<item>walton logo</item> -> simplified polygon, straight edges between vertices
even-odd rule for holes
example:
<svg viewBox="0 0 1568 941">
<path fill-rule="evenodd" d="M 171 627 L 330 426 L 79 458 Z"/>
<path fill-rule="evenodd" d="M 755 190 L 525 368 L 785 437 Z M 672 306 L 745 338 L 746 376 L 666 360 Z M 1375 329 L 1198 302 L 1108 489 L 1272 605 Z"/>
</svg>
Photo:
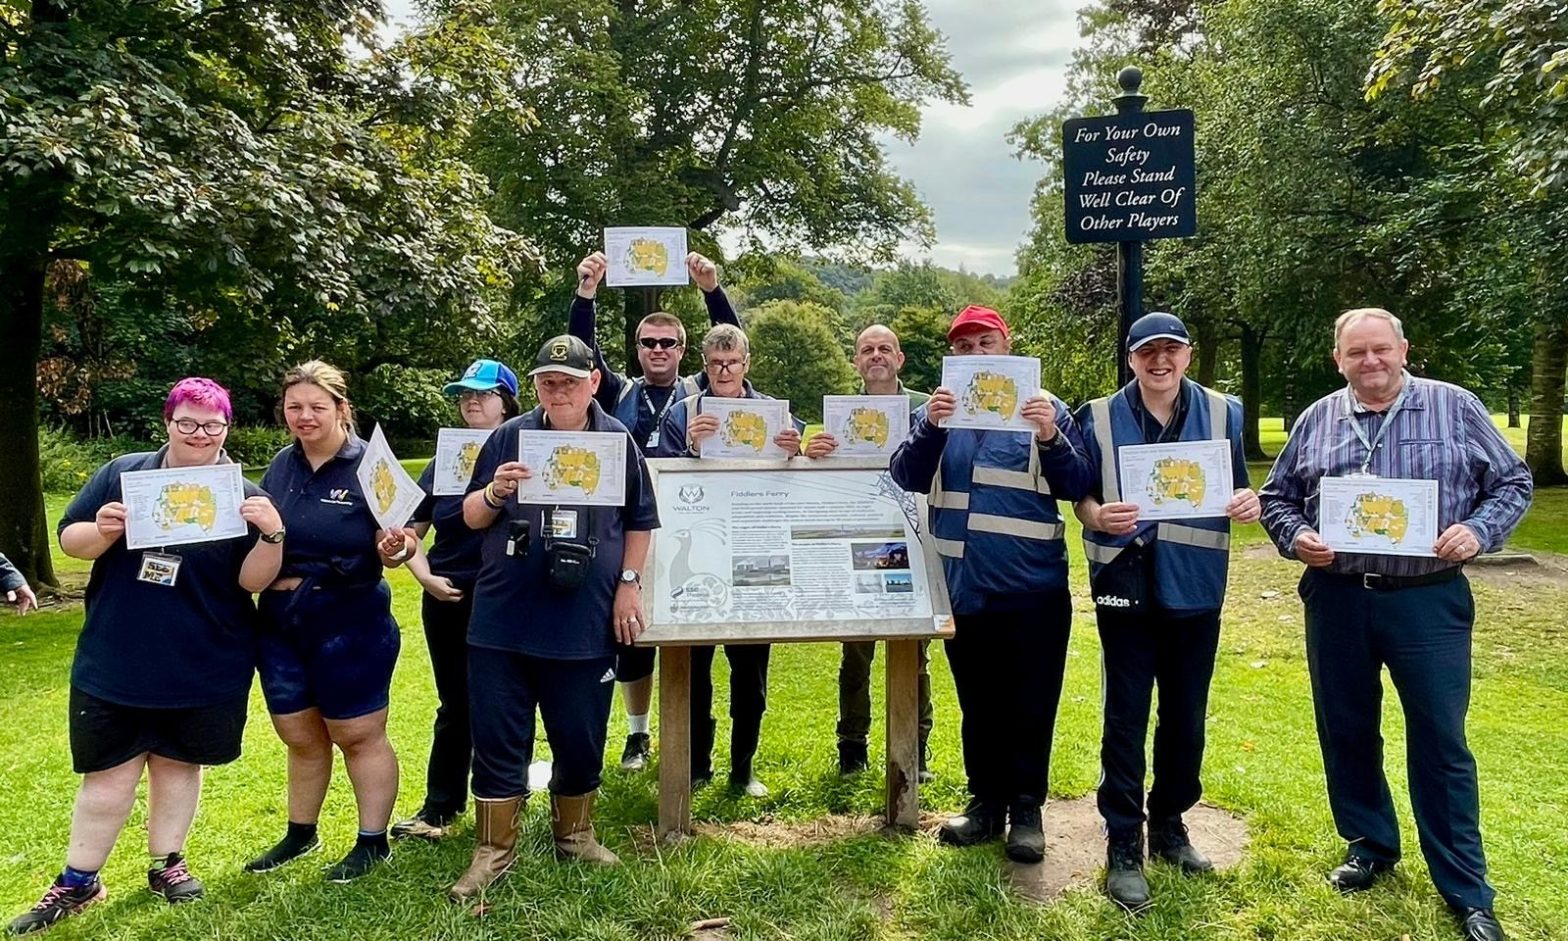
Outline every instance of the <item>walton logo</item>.
<svg viewBox="0 0 1568 941">
<path fill-rule="evenodd" d="M 680 488 L 678 494 L 680 499 L 686 503 L 696 503 L 701 501 L 705 495 L 704 489 L 699 485 L 685 485 Z"/>
<path fill-rule="evenodd" d="M 328 497 L 321 498 L 320 502 L 330 504 L 345 506 L 352 506 L 351 492 L 348 488 L 335 489 L 330 489 Z"/>
<path fill-rule="evenodd" d="M 1106 595 L 1102 595 L 1094 599 L 1095 604 L 1106 607 L 1117 608 L 1129 608 L 1133 606 L 1132 601 L 1126 598 Z"/>
</svg>

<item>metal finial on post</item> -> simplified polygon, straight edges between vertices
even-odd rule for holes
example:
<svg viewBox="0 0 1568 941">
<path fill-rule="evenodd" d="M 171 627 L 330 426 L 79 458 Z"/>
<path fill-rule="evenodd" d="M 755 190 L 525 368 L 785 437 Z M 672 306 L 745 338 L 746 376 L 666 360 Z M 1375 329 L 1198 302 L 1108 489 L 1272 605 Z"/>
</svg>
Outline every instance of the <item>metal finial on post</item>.
<svg viewBox="0 0 1568 941">
<path fill-rule="evenodd" d="M 1117 82 L 1123 92 L 1112 100 L 1118 113 L 1140 113 L 1143 109 L 1149 97 L 1140 93 L 1143 74 L 1141 69 L 1135 66 L 1126 66 L 1117 74 Z"/>
</svg>

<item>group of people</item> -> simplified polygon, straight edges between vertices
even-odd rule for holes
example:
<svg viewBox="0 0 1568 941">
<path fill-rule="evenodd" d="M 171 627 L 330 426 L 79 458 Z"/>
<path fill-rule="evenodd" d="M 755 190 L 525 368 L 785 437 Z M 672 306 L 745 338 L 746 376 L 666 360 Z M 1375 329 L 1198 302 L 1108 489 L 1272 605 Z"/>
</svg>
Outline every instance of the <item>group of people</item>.
<svg viewBox="0 0 1568 941">
<path fill-rule="evenodd" d="M 638 378 L 613 372 L 595 341 L 595 296 L 608 264 L 597 252 L 582 260 L 567 333 L 544 343 L 529 374 L 540 406 L 521 412 L 518 375 L 496 360 L 479 360 L 447 388 L 468 427 L 489 430 L 465 495 L 429 495 L 403 530 L 379 530 L 354 473 L 362 451 L 342 373 L 319 361 L 299 365 L 283 379 L 281 414 L 294 438 L 245 496 L 246 537 L 142 552 L 126 548 L 121 472 L 228 461 L 222 446 L 233 412 L 223 387 L 205 378 L 180 381 L 163 406 L 169 442 L 157 452 L 127 455 L 102 466 L 67 508 L 58 533 L 65 553 L 93 561 L 85 622 L 71 673 L 70 742 L 79 788 L 65 868 L 37 905 L 10 923 L 13 934 L 43 929 L 105 897 L 98 874 L 127 818 L 144 768 L 148 778 L 149 887 L 172 903 L 203 894 L 182 854 L 206 766 L 237 758 L 253 671 L 288 757 L 288 826 L 280 841 L 244 867 L 262 873 L 314 851 L 335 748 L 343 753 L 360 814 L 357 841 L 326 877 L 352 881 L 390 856 L 389 837 L 444 838 L 474 796 L 476 845 L 470 865 L 448 892 L 457 902 L 477 898 L 514 863 L 539 713 L 552 753 L 549 800 L 557 856 L 614 865 L 592 828 L 615 684 L 621 683 L 629 727 L 620 767 L 636 772 L 649 761 L 652 648 L 634 646 L 644 627 L 641 578 L 658 512 L 645 459 L 694 455 L 718 426 L 704 398 L 767 397 L 749 383 L 750 344 L 708 258 L 685 259 L 713 323 L 701 341 L 702 374 L 678 375 L 688 337 L 679 318 L 654 312 L 636 327 Z M 1145 857 L 1197 874 L 1212 866 L 1188 838 L 1182 815 L 1200 799 L 1205 718 L 1228 573 L 1231 523 L 1262 522 L 1284 556 L 1302 561 L 1308 659 L 1333 816 L 1349 852 L 1328 880 L 1346 893 L 1368 888 L 1398 861 L 1400 846 L 1379 739 L 1380 667 L 1388 665 L 1406 711 L 1415 820 L 1434 881 L 1474 941 L 1501 940 L 1480 845 L 1475 765 L 1464 739 L 1473 609 L 1463 563 L 1501 544 L 1529 507 L 1531 479 L 1473 394 L 1404 371 L 1408 344 L 1393 314 L 1368 308 L 1344 313 L 1335 325 L 1333 356 L 1349 384 L 1306 410 L 1260 491 L 1249 488 L 1239 401 L 1186 379 L 1192 341 L 1179 318 L 1156 312 L 1134 323 L 1125 349 L 1134 381 L 1073 411 L 1049 393 L 1021 403 L 1032 434 L 945 428 L 959 401 L 953 389 L 906 390 L 898 336 L 881 324 L 861 332 L 852 358 L 866 394 L 908 395 L 912 430 L 889 460 L 892 481 L 929 502 L 929 544 L 940 557 L 956 626 L 945 646 L 959 701 L 969 804 L 939 831 L 954 846 L 1001 840 L 1010 859 L 1040 862 L 1050 757 L 1072 620 L 1063 500 L 1082 524 L 1103 659 L 1104 716 L 1098 805 L 1107 829 L 1107 894 L 1130 911 L 1150 904 Z M 1440 480 L 1442 533 L 1429 559 L 1334 552 L 1317 532 L 1317 481 L 1356 473 Z M 423 589 L 421 613 L 439 698 L 422 805 L 389 829 L 399 776 L 385 721 L 399 638 L 383 570 L 406 564 Z M 1224 517 L 1146 521 L 1120 491 L 1121 447 L 1211 440 L 1228 444 L 1234 476 Z M 628 433 L 622 507 L 549 506 L 517 500 L 518 485 L 537 471 L 518 460 L 520 432 L 539 429 Z M 756 797 L 768 792 L 754 770 L 767 694 L 769 646 L 729 644 L 730 787 Z M 866 769 L 873 643 L 842 646 L 838 764 L 846 775 Z M 712 646 L 692 651 L 691 764 L 694 787 L 713 777 Z M 1010 355 L 1012 334 L 997 311 L 966 307 L 946 334 L 953 355 Z M 825 459 L 839 443 L 793 419 L 773 440 L 786 454 Z M 933 719 L 925 644 L 920 647 L 920 776 Z M 1150 789 L 1145 740 L 1154 688 L 1159 691 Z M 151 577 L 153 557 L 177 571 L 172 580 Z M 419 482 L 433 491 L 433 464 Z"/>
</svg>

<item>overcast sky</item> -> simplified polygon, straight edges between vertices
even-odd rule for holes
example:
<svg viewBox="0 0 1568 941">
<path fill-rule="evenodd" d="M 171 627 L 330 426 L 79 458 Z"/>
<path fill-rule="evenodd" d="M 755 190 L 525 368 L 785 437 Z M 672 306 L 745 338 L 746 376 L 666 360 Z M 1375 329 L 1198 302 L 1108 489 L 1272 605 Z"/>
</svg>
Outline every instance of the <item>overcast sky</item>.
<svg viewBox="0 0 1568 941">
<path fill-rule="evenodd" d="M 932 105 L 925 108 L 920 140 L 913 146 L 890 140 L 887 150 L 897 171 L 912 181 L 934 212 L 938 238 L 927 254 L 910 245 L 905 253 L 911 258 L 927 257 L 944 266 L 1005 275 L 1015 272 L 1014 252 L 1029 231 L 1029 198 L 1042 169 L 1037 162 L 1016 160 L 1004 136 L 1017 121 L 1051 108 L 1061 95 L 1072 50 L 1078 40 L 1074 15 L 1080 0 L 1030 0 L 1029 4 L 990 0 L 924 0 L 932 23 L 946 36 L 952 64 L 965 78 L 971 89 L 971 106 Z M 394 24 L 410 17 L 410 0 L 383 0 Z"/>
</svg>

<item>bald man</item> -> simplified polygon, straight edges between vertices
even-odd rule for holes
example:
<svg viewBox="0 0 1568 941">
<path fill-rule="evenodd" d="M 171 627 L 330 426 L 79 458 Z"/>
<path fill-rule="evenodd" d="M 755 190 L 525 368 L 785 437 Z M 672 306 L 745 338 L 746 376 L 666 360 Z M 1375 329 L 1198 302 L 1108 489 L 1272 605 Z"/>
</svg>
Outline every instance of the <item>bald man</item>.
<svg viewBox="0 0 1568 941">
<path fill-rule="evenodd" d="M 871 722 L 870 680 L 876 642 L 844 643 L 839 675 L 840 716 L 837 728 L 840 773 L 846 775 L 865 770 L 869 767 L 867 740 Z M 929 394 L 907 389 L 898 376 L 906 360 L 896 333 L 883 324 L 874 324 L 864 329 L 857 338 L 852 365 L 863 380 L 860 395 L 908 395 L 912 425 L 915 410 L 927 401 Z M 920 779 L 925 782 L 933 776 L 927 769 L 927 744 L 933 723 L 928 664 L 928 641 L 919 645 L 919 683 Z M 817 434 L 808 443 L 805 454 L 812 459 L 825 457 L 837 448 L 836 438 L 824 431 Z"/>
</svg>

